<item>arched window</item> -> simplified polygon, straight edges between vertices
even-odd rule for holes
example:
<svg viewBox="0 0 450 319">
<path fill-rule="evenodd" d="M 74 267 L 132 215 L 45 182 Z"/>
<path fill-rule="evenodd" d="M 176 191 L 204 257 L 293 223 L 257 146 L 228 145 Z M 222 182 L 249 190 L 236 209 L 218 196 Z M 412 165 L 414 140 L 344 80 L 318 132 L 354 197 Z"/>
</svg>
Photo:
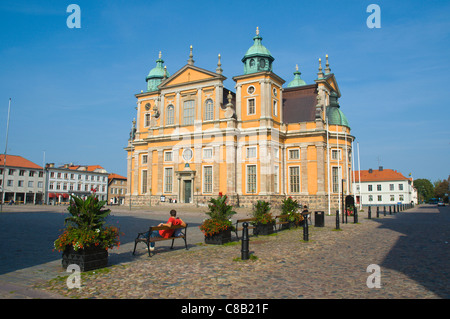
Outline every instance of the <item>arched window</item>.
<svg viewBox="0 0 450 319">
<path fill-rule="evenodd" d="M 169 105 L 167 108 L 166 123 L 166 125 L 170 125 L 174 124 L 174 107 L 173 105 Z"/>
<path fill-rule="evenodd" d="M 205 116 L 204 120 L 206 121 L 215 119 L 214 118 L 214 114 L 213 101 L 211 99 L 207 99 L 205 103 Z"/>
</svg>

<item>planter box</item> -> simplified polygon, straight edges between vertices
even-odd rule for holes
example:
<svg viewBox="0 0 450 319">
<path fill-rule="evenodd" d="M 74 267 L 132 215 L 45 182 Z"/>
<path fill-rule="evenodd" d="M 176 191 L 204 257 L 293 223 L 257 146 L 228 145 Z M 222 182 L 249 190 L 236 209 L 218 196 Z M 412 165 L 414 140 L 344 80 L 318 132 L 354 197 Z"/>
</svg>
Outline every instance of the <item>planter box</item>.
<svg viewBox="0 0 450 319">
<path fill-rule="evenodd" d="M 253 235 L 257 236 L 260 235 L 268 235 L 273 233 L 274 231 L 275 222 L 271 223 L 263 224 L 256 224 L 254 229 L 253 227 Z"/>
<path fill-rule="evenodd" d="M 205 242 L 206 244 L 221 245 L 225 243 L 231 242 L 231 229 L 228 229 L 224 231 L 217 234 L 215 234 L 211 236 L 205 236 Z"/>
<path fill-rule="evenodd" d="M 75 264 L 79 266 L 81 272 L 83 272 L 100 268 L 106 267 L 108 263 L 108 252 L 106 249 L 94 246 L 82 249 L 74 250 L 73 247 L 69 247 L 64 250 L 62 257 L 62 265 L 65 269 L 71 264 Z"/>
</svg>

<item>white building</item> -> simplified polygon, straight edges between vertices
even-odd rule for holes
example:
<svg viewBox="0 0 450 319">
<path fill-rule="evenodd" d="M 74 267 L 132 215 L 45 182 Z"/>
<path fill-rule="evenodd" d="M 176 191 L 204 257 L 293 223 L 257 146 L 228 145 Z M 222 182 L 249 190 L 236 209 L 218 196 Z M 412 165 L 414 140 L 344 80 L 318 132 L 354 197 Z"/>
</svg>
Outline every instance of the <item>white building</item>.
<svg viewBox="0 0 450 319">
<path fill-rule="evenodd" d="M 79 165 L 67 164 L 61 167 L 54 167 L 54 163 L 46 164 L 46 192 L 45 196 L 47 204 L 55 204 L 68 203 L 71 194 L 81 197 L 89 196 L 94 190 L 99 200 L 107 201 L 108 183 L 108 173 L 104 168 L 98 165 L 84 166 Z"/>
<path fill-rule="evenodd" d="M 42 203 L 44 190 L 44 173 L 42 167 L 20 156 L 14 155 L 6 155 L 6 163 L 5 160 L 5 156 L 3 153 L 0 157 L 0 201 L 6 203 L 13 201 L 18 204 L 37 204 Z"/>
<path fill-rule="evenodd" d="M 399 204 L 417 204 L 417 191 L 413 186 L 413 182 L 412 178 L 407 178 L 395 170 L 389 169 L 384 169 L 380 166 L 378 170 L 367 170 L 355 171 L 355 180 L 353 184 L 353 188 L 355 196 L 356 203 L 364 205 L 374 205 L 385 206 Z"/>
</svg>

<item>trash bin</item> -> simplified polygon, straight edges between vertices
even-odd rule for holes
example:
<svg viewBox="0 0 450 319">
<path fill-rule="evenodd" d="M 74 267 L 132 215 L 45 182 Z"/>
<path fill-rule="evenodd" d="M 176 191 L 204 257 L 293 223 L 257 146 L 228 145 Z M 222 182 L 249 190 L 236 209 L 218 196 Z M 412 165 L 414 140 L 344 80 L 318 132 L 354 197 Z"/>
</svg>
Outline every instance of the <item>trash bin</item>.
<svg viewBox="0 0 450 319">
<path fill-rule="evenodd" d="M 324 227 L 324 211 L 316 211 L 315 214 L 315 222 L 314 226 L 317 227 Z"/>
</svg>

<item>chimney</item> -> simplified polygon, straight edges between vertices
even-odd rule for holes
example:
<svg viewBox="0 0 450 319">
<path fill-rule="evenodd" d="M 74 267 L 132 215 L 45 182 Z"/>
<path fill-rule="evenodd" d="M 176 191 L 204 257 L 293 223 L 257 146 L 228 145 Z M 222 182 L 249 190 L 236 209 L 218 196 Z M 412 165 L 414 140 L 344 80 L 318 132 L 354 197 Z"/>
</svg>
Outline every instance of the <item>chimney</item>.
<svg viewBox="0 0 450 319">
<path fill-rule="evenodd" d="M 379 171 L 383 171 L 383 166 L 379 166 Z"/>
<path fill-rule="evenodd" d="M 374 172 L 373 171 L 371 168 L 367 171 L 370 173 Z"/>
</svg>

